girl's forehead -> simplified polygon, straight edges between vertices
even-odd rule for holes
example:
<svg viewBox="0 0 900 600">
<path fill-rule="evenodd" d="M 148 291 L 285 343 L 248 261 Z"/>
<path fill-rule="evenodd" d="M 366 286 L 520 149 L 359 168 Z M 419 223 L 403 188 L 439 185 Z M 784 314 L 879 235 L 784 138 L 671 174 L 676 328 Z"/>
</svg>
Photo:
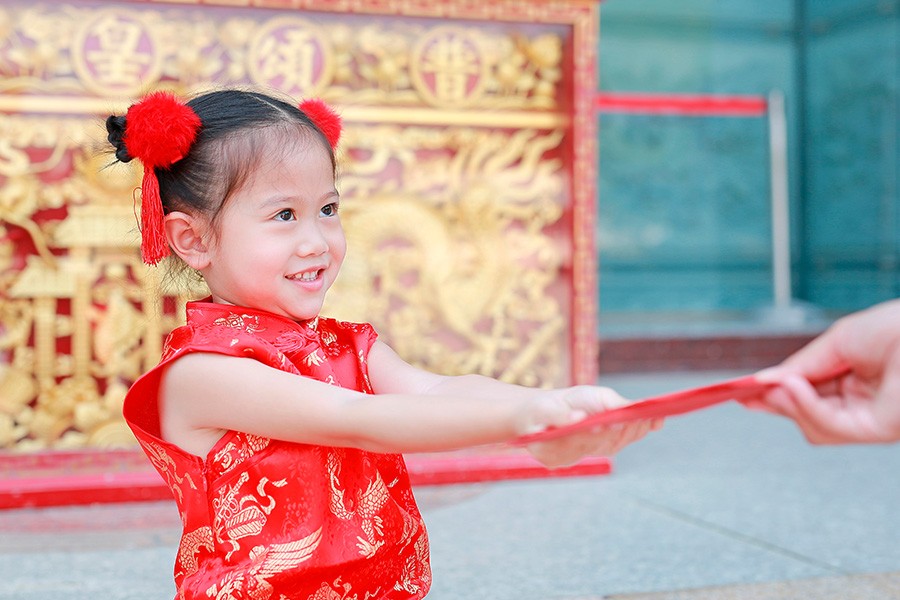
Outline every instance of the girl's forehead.
<svg viewBox="0 0 900 600">
<path fill-rule="evenodd" d="M 279 167 L 300 155 L 309 158 L 318 158 L 318 155 L 330 162 L 329 152 L 316 139 L 316 134 L 310 130 L 297 127 L 278 127 L 273 126 L 260 129 L 250 129 L 240 135 L 231 136 L 223 148 L 226 162 L 237 162 L 237 168 L 249 174 L 268 169 Z"/>
<path fill-rule="evenodd" d="M 324 143 L 316 139 L 316 134 L 309 130 L 298 130 L 293 128 L 287 131 L 278 131 L 270 138 L 264 139 L 262 144 L 257 144 L 255 155 L 259 169 L 282 167 L 285 163 L 294 161 L 299 157 L 309 160 L 323 160 L 330 164 L 332 160 L 329 150 L 324 147 Z"/>
<path fill-rule="evenodd" d="M 263 188 L 277 187 L 289 181 L 292 185 L 312 186 L 334 185 L 334 173 L 329 153 L 313 140 L 300 143 L 280 144 L 268 151 L 263 151 L 252 159 L 255 164 L 248 171 L 242 187 Z"/>
</svg>

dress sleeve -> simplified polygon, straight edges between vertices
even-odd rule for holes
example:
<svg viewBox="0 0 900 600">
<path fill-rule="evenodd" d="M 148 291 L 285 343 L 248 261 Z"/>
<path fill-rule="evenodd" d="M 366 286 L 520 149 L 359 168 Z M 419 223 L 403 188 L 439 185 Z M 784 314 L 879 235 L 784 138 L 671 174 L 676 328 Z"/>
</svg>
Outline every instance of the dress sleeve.
<svg viewBox="0 0 900 600">
<path fill-rule="evenodd" d="M 219 327 L 198 327 L 184 326 L 176 329 L 167 337 L 160 363 L 137 380 L 127 392 L 123 407 L 123 414 L 130 427 L 140 429 L 145 433 L 157 438 L 161 437 L 159 413 L 159 394 L 162 376 L 168 366 L 182 357 L 195 352 L 212 353 L 245 358 L 252 358 L 271 366 L 289 371 L 296 371 L 291 364 L 275 347 L 244 331 Z"/>
<path fill-rule="evenodd" d="M 368 324 L 364 324 L 362 333 L 363 339 L 363 343 L 362 345 L 367 356 L 378 337 L 378 334 L 372 325 Z"/>
</svg>

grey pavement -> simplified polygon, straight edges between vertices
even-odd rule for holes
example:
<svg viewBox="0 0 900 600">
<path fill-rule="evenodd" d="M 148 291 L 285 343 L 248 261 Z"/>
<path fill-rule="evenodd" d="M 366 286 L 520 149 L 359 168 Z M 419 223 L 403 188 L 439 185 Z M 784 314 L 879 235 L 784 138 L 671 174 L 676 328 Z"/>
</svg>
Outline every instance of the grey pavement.
<svg viewBox="0 0 900 600">
<path fill-rule="evenodd" d="M 663 430 L 620 452 L 611 476 L 515 481 L 421 488 L 417 492 L 431 536 L 434 585 L 428 600 L 488 599 L 493 600 L 720 600 L 728 598 L 846 600 L 900 600 L 900 446 L 811 447 L 787 421 L 728 404 L 670 419 Z M 180 523 L 172 502 L 158 502 L 0 512 L 0 599 L 34 600 L 171 598 L 175 591 L 170 579 Z M 609 375 L 601 381 L 634 398 L 700 385 L 739 375 L 733 372 Z"/>
</svg>

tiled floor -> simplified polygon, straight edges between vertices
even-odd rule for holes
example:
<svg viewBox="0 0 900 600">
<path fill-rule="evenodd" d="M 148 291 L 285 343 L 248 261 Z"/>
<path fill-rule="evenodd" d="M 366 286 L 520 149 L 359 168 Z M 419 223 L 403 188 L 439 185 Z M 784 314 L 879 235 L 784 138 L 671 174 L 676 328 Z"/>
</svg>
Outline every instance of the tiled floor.
<svg viewBox="0 0 900 600">
<path fill-rule="evenodd" d="M 646 594 L 633 594 L 605 596 L 604 600 L 808 600 L 892 600 L 900 597 L 900 573 L 858 575 L 807 580 L 718 587 L 704 589 Z M 578 600 L 600 600 L 586 598 Z"/>
<path fill-rule="evenodd" d="M 419 489 L 417 493 L 430 531 L 435 583 L 428 600 L 704 600 L 736 598 L 818 600 L 891 600 L 900 596 L 897 590 L 900 567 L 900 446 L 811 448 L 788 422 L 731 405 L 724 405 L 670 420 L 664 429 L 621 452 L 611 476 L 521 481 Z M 166 502 L 0 512 L 0 599 L 36 600 L 172 598 L 171 575 L 179 524 L 173 504 Z M 603 382 L 634 398 L 729 378 L 735 373 L 677 373 L 605 377 Z"/>
</svg>

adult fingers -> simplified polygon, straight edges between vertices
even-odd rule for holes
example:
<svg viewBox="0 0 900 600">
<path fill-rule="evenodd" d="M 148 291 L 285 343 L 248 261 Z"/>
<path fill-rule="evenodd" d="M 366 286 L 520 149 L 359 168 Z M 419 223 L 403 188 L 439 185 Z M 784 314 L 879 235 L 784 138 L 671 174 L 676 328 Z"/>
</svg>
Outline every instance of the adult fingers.
<svg viewBox="0 0 900 600">
<path fill-rule="evenodd" d="M 858 422 L 847 409 L 845 402 L 835 397 L 822 397 L 810 383 L 803 378 L 793 377 L 785 381 L 784 386 L 788 390 L 793 412 L 793 417 L 809 442 L 815 444 L 832 444 L 856 441 L 860 434 Z"/>
</svg>

